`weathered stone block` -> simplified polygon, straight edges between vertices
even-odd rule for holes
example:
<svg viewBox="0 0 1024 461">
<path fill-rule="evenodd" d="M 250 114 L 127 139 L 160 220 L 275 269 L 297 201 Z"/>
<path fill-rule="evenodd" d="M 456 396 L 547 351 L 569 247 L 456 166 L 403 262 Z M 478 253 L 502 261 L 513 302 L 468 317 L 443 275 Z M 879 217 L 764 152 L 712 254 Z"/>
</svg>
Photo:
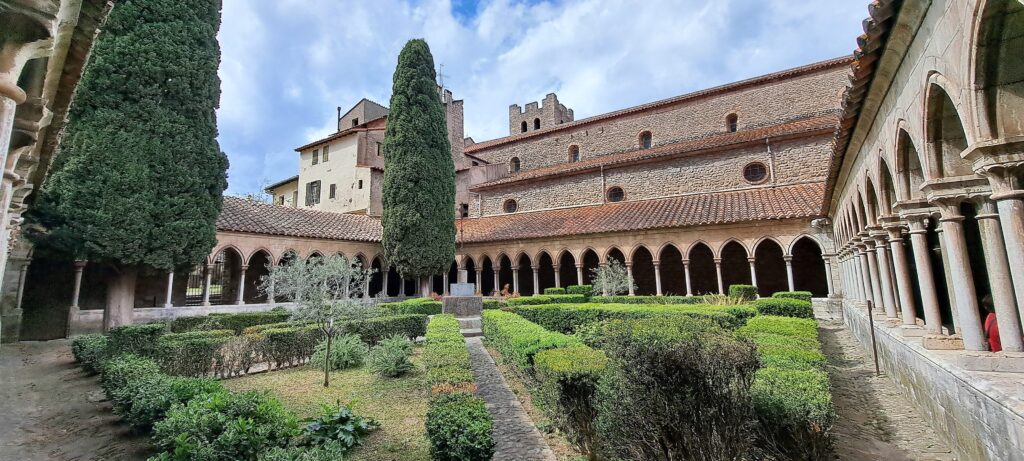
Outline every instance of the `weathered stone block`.
<svg viewBox="0 0 1024 461">
<path fill-rule="evenodd" d="M 458 317 L 469 317 L 480 316 L 483 304 L 481 296 L 449 296 L 442 299 L 442 312 L 448 314 L 453 314 Z"/>
<path fill-rule="evenodd" d="M 476 288 L 475 284 L 469 283 L 452 283 L 449 290 L 450 296 L 455 297 L 473 297 L 476 293 Z"/>
<path fill-rule="evenodd" d="M 932 335 L 924 335 L 922 338 L 922 348 L 933 350 L 963 350 L 964 346 L 962 338 L 957 335 L 946 336 Z"/>
<path fill-rule="evenodd" d="M 1024 373 L 1024 353 L 1016 352 L 998 352 L 1000 353 L 968 351 L 958 357 L 958 365 L 969 371 L 998 372 Z"/>
<path fill-rule="evenodd" d="M 925 336 L 925 330 L 923 327 L 916 325 L 900 325 L 900 331 L 903 337 L 921 337 Z"/>
</svg>

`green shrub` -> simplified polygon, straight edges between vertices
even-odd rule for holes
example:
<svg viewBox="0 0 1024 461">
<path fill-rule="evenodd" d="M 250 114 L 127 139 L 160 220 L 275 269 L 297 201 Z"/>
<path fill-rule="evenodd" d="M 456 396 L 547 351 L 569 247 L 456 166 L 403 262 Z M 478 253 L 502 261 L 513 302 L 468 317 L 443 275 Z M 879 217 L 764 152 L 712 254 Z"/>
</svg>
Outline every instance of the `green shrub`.
<svg viewBox="0 0 1024 461">
<path fill-rule="evenodd" d="M 685 316 L 712 319 L 724 327 L 734 328 L 742 324 L 741 320 L 726 311 L 729 307 L 701 305 L 633 305 L 589 303 L 585 304 L 552 304 L 532 306 L 515 306 L 508 309 L 547 329 L 569 334 L 585 324 L 610 319 L 633 319 L 666 316 Z"/>
<path fill-rule="evenodd" d="M 291 313 L 285 310 L 281 309 L 262 312 L 249 312 L 220 315 L 216 316 L 216 320 L 220 326 L 220 328 L 232 330 L 237 334 L 241 334 L 246 328 L 257 325 L 276 323 L 287 321 L 291 317 Z"/>
<path fill-rule="evenodd" d="M 772 315 L 803 318 L 813 318 L 813 312 L 811 302 L 792 298 L 778 297 L 757 299 L 754 304 L 759 313 L 763 315 Z"/>
<path fill-rule="evenodd" d="M 257 335 L 252 335 L 259 339 L 261 354 L 274 368 L 297 365 L 302 363 L 311 356 L 316 345 L 322 340 L 323 336 L 319 329 L 314 326 L 305 326 L 301 327 L 281 328 L 268 329 Z"/>
<path fill-rule="evenodd" d="M 159 338 L 155 349 L 154 358 L 164 372 L 171 375 L 201 377 L 217 371 L 217 366 L 221 356 L 220 349 L 229 339 L 234 337 L 234 330 L 211 330 L 166 334 Z"/>
<path fill-rule="evenodd" d="M 347 322 L 344 328 L 345 333 L 358 335 L 366 343 L 372 345 L 376 344 L 382 340 L 396 335 L 410 339 L 414 339 L 424 335 L 426 331 L 427 315 L 423 314 L 404 314 L 391 316 L 372 318 L 364 320 Z"/>
<path fill-rule="evenodd" d="M 718 309 L 722 311 L 734 316 L 740 324 L 745 324 L 747 320 L 759 314 L 755 307 L 747 305 L 731 305 L 729 306 L 723 306 Z"/>
<path fill-rule="evenodd" d="M 303 437 L 305 443 L 315 446 L 321 446 L 336 442 L 345 450 L 361 445 L 364 439 L 373 431 L 380 427 L 373 419 L 356 415 L 352 410 L 352 404 L 343 405 L 339 403 L 334 406 L 326 405 L 321 405 L 322 415 L 308 421 Z"/>
<path fill-rule="evenodd" d="M 167 332 L 167 326 L 163 323 L 149 323 L 136 325 L 124 325 L 111 328 L 108 333 L 108 347 L 111 355 L 132 354 L 150 356 L 154 353 L 158 338 Z"/>
<path fill-rule="evenodd" d="M 334 461 L 343 460 L 346 450 L 344 446 L 339 442 L 330 442 L 323 445 L 314 447 L 292 447 L 286 448 L 276 447 L 261 453 L 256 461 Z"/>
<path fill-rule="evenodd" d="M 609 359 L 607 369 L 597 387 L 598 414 L 597 431 L 605 457 L 611 459 L 690 459 L 695 453 L 708 455 L 708 459 L 746 459 L 749 450 L 751 414 L 750 385 L 759 364 L 753 344 L 720 327 L 710 320 L 676 316 L 635 320 L 612 320 L 604 324 L 602 346 Z"/>
<path fill-rule="evenodd" d="M 705 304 L 704 298 L 699 296 L 636 296 L 617 295 L 613 296 L 592 296 L 589 302 L 598 303 L 631 304 L 648 304 L 652 305 L 673 304 Z"/>
<path fill-rule="evenodd" d="M 127 407 L 131 400 L 133 389 L 138 383 L 152 376 L 161 374 L 159 368 L 153 360 L 142 356 L 131 354 L 124 354 L 112 358 L 103 363 L 100 369 L 100 384 L 108 399 L 114 403 L 115 411 L 119 412 Z"/>
<path fill-rule="evenodd" d="M 224 329 L 223 325 L 218 319 L 224 316 L 211 315 L 206 316 L 197 316 L 177 317 L 169 323 L 169 330 L 174 333 L 179 333 L 193 331 L 198 331 L 212 329 Z"/>
<path fill-rule="evenodd" d="M 484 401 L 468 393 L 462 392 L 440 394 L 432 398 L 428 407 L 426 423 L 427 436 L 430 446 L 431 459 L 437 461 L 464 461 L 489 460 L 493 457 L 495 443 L 492 436 L 493 422 L 485 406 Z"/>
<path fill-rule="evenodd" d="M 750 285 L 734 284 L 736 285 L 730 285 L 728 289 L 728 296 L 732 298 L 737 298 L 746 301 L 757 299 L 758 294 L 758 290 L 756 286 Z"/>
<path fill-rule="evenodd" d="M 804 338 L 817 339 L 817 322 L 813 319 L 805 319 L 786 317 L 764 315 L 760 315 L 748 320 L 746 325 L 739 330 L 744 333 L 761 334 L 767 333 L 800 338 Z"/>
<path fill-rule="evenodd" d="M 581 344 L 578 339 L 561 333 L 550 331 L 514 313 L 502 311 L 491 310 L 482 313 L 483 332 L 486 339 L 501 353 L 503 358 L 516 366 L 521 373 L 527 374 L 531 373 L 534 355 L 542 350 Z"/>
<path fill-rule="evenodd" d="M 176 404 L 184 404 L 200 395 L 212 393 L 225 392 L 223 385 L 219 381 L 208 379 L 174 377 L 159 375 L 138 389 L 131 403 L 131 407 L 125 416 L 125 420 L 136 432 L 143 433 L 147 431 L 158 421 L 163 419 L 170 408 Z"/>
<path fill-rule="evenodd" d="M 72 342 L 71 347 L 72 353 L 75 359 L 85 371 L 91 374 L 97 372 L 101 361 L 106 357 L 108 346 L 108 338 L 101 334 L 88 334 L 76 337 Z"/>
<path fill-rule="evenodd" d="M 567 294 L 567 292 L 565 288 L 560 288 L 553 287 L 549 288 L 545 288 L 542 293 L 545 295 L 563 295 Z"/>
<path fill-rule="evenodd" d="M 772 295 L 773 298 L 796 299 L 808 302 L 812 302 L 812 293 L 809 291 L 793 291 L 791 292 L 777 292 Z"/>
<path fill-rule="evenodd" d="M 593 292 L 593 285 L 571 285 L 566 288 L 566 294 L 577 294 L 586 296 L 590 296 Z"/>
<path fill-rule="evenodd" d="M 534 360 L 535 375 L 540 383 L 537 394 L 545 412 L 552 420 L 584 454 L 595 454 L 597 437 L 595 424 L 597 415 L 596 390 L 598 381 L 607 365 L 607 358 L 603 352 L 583 345 L 564 348 L 549 349 L 536 354 Z"/>
<path fill-rule="evenodd" d="M 506 300 L 506 305 L 509 307 L 515 306 L 530 305 L 553 304 L 558 303 L 582 303 L 586 302 L 586 296 L 575 294 L 569 295 L 536 295 L 523 297 L 511 298 Z"/>
<path fill-rule="evenodd" d="M 759 438 L 766 448 L 790 459 L 825 459 L 830 457 L 832 444 L 831 429 L 836 420 L 827 374 L 820 370 L 792 370 L 771 367 L 760 370 L 757 374 L 752 389 L 753 406 L 759 422 Z"/>
<path fill-rule="evenodd" d="M 175 405 L 168 411 L 165 419 L 154 424 L 153 441 L 161 449 L 166 451 L 165 459 L 219 460 L 255 460 L 259 454 L 275 447 L 285 447 L 293 437 L 299 434 L 298 420 L 266 392 L 249 391 L 240 393 L 216 393 L 204 394 L 182 405 Z"/>
<path fill-rule="evenodd" d="M 356 335 L 344 335 L 333 338 L 331 346 L 330 370 L 339 370 L 357 367 L 362 365 L 366 358 L 368 351 L 367 345 Z M 323 369 L 326 365 L 327 353 L 327 343 L 325 339 L 319 343 L 314 350 L 311 360 L 311 364 L 319 369 Z"/>
<path fill-rule="evenodd" d="M 379 307 L 395 315 L 412 314 L 433 315 L 440 314 L 442 310 L 442 303 L 431 298 L 416 298 L 393 303 L 382 303 Z"/>
<path fill-rule="evenodd" d="M 246 335 L 260 333 L 269 329 L 289 328 L 310 326 L 315 324 L 316 322 L 309 320 L 298 321 L 294 320 L 289 321 L 257 325 L 251 326 L 244 329 L 241 334 Z"/>
<path fill-rule="evenodd" d="M 423 352 L 423 364 L 427 371 L 427 379 L 436 392 L 442 390 L 462 389 L 474 382 L 468 350 L 457 319 L 448 313 L 432 317 L 427 327 L 426 338 L 426 345 Z"/>
<path fill-rule="evenodd" d="M 371 349 L 368 355 L 368 362 L 370 370 L 384 377 L 398 377 L 415 368 L 414 364 L 410 361 L 410 357 L 412 350 L 412 343 L 405 337 L 397 335 L 381 341 Z"/>
<path fill-rule="evenodd" d="M 504 300 L 496 299 L 483 299 L 483 310 L 494 309 L 500 309 L 505 307 L 506 305 Z"/>
</svg>

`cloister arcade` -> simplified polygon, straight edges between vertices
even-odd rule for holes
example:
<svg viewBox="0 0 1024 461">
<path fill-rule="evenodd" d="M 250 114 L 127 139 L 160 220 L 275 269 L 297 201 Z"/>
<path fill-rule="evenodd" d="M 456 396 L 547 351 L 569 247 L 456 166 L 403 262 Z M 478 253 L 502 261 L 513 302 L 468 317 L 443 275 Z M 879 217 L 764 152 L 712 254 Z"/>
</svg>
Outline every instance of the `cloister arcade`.
<svg viewBox="0 0 1024 461">
<path fill-rule="evenodd" d="M 849 167 L 841 174 L 831 211 L 843 292 L 849 300 L 870 301 L 890 319 L 899 319 L 907 331 L 923 327 L 926 335 L 962 339 L 965 350 L 987 350 L 982 324 L 987 312 L 979 301 L 988 294 L 993 300 L 1003 350 L 1024 351 L 1021 318 L 1024 314 L 1024 190 L 1021 186 L 1024 156 L 1024 59 L 1019 52 L 1024 46 L 1024 4 L 1016 1 L 977 1 L 973 24 L 962 33 L 943 35 L 943 28 L 955 29 L 959 23 L 939 23 L 935 37 L 947 38 L 949 43 L 936 43 L 906 65 L 869 130 L 846 154 Z"/>
</svg>

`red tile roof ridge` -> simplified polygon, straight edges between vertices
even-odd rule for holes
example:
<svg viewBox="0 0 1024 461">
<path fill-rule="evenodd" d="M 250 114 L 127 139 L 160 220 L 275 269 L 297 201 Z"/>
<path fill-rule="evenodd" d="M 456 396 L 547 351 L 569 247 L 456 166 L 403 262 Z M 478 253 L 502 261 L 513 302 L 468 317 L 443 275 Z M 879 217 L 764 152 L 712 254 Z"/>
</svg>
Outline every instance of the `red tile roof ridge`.
<svg viewBox="0 0 1024 461">
<path fill-rule="evenodd" d="M 225 196 L 221 212 L 218 217 L 216 225 L 218 231 L 250 233 L 336 240 L 375 242 L 380 241 L 382 230 L 379 219 L 372 216 L 316 210 L 303 209 L 270 204 L 239 197 Z"/>
</svg>

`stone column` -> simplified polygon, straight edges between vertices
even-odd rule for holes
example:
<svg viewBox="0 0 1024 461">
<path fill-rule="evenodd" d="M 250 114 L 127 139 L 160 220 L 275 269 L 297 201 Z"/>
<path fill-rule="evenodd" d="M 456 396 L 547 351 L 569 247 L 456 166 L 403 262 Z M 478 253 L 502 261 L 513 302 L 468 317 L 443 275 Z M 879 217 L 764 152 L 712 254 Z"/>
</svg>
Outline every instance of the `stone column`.
<svg viewBox="0 0 1024 461">
<path fill-rule="evenodd" d="M 921 293 L 925 322 L 926 331 L 931 334 L 941 334 L 942 324 L 937 294 L 927 241 L 927 218 L 917 216 L 908 218 L 908 222 L 918 281 Z"/>
<path fill-rule="evenodd" d="M 236 305 L 244 305 L 244 295 L 246 279 L 246 273 L 248 266 L 246 265 L 240 265 L 239 282 L 239 286 L 237 292 Z"/>
<path fill-rule="evenodd" d="M 174 271 L 168 271 L 167 286 L 164 307 L 167 308 L 173 307 L 173 297 Z"/>
<path fill-rule="evenodd" d="M 601 288 L 602 292 L 602 296 L 609 296 L 609 292 L 608 292 L 606 284 L 602 284 Z M 601 264 L 600 262 L 600 267 L 602 270 L 606 268 L 607 264 L 603 262 Z"/>
<path fill-rule="evenodd" d="M 17 291 L 16 295 L 16 309 L 22 310 L 22 304 L 24 293 L 24 289 L 27 277 L 27 270 L 31 263 L 31 260 L 26 260 L 19 269 L 19 274 Z"/>
<path fill-rule="evenodd" d="M 865 244 L 865 255 L 868 268 L 868 274 L 871 286 L 871 298 L 876 309 L 883 308 L 884 299 L 882 293 L 880 282 L 880 277 L 875 245 L 873 241 L 869 239 L 865 239 L 863 243 Z"/>
<path fill-rule="evenodd" d="M 653 264 L 654 268 L 656 287 L 656 296 L 662 296 L 662 286 L 660 268 L 660 262 L 655 260 Z"/>
<path fill-rule="evenodd" d="M 856 258 L 860 267 L 860 270 L 858 274 L 860 278 L 860 282 L 859 284 L 862 291 L 862 300 L 875 302 L 871 281 L 870 270 L 868 260 L 868 255 L 866 251 L 866 246 L 862 243 L 857 244 L 857 254 Z"/>
<path fill-rule="evenodd" d="M 448 272 L 446 272 L 442 274 L 443 279 L 443 283 L 442 294 L 446 297 L 449 293 L 449 277 Z"/>
<path fill-rule="evenodd" d="M 823 260 L 826 273 L 827 289 L 827 297 L 834 297 L 834 289 L 833 274 L 830 257 L 832 255 L 823 255 Z"/>
<path fill-rule="evenodd" d="M 212 270 L 215 265 L 207 263 L 205 267 L 205 275 L 203 289 L 203 299 L 202 306 L 210 306 L 210 287 L 212 280 Z"/>
<path fill-rule="evenodd" d="M 723 281 L 721 269 L 721 265 L 722 261 L 720 258 L 714 258 L 714 261 L 716 269 L 717 283 L 719 294 L 724 294 Z"/>
<path fill-rule="evenodd" d="M 628 296 L 634 296 L 635 294 L 633 279 L 632 262 L 627 262 L 626 264 L 628 284 Z"/>
<path fill-rule="evenodd" d="M 901 236 L 901 229 L 899 225 L 893 225 L 885 228 L 889 235 L 888 240 L 892 257 L 894 273 L 899 298 L 903 325 L 916 325 L 916 312 L 912 285 L 902 237 Z"/>
<path fill-rule="evenodd" d="M 519 293 L 519 272 L 518 267 L 514 267 L 512 271 L 513 279 L 513 292 L 515 293 Z"/>
<path fill-rule="evenodd" d="M 493 272 L 494 284 L 494 291 L 500 294 L 502 288 L 500 285 L 500 280 L 499 273 L 500 267 L 499 265 L 499 270 L 494 270 Z"/>
<path fill-rule="evenodd" d="M 686 296 L 693 296 L 691 283 L 689 260 L 684 258 L 683 262 L 685 279 L 686 287 Z"/>
<path fill-rule="evenodd" d="M 555 284 L 555 288 L 562 288 L 561 284 L 560 275 L 560 267 L 559 265 L 555 265 L 554 267 L 553 265 L 554 272 Z"/>
<path fill-rule="evenodd" d="M 534 295 L 543 294 L 539 283 L 539 266 L 531 266 L 532 271 L 532 275 L 533 287 Z"/>
<path fill-rule="evenodd" d="M 794 275 L 793 274 L 792 261 L 793 257 L 790 255 L 785 255 L 784 260 L 786 268 L 787 275 L 788 291 L 795 291 Z"/>
<path fill-rule="evenodd" d="M 1015 295 L 1019 318 L 1024 318 L 1024 194 L 1016 171 L 1013 167 L 995 166 L 981 172 L 987 177 L 992 188 L 991 200 L 996 201 L 1008 264 L 1014 288 Z"/>
<path fill-rule="evenodd" d="M 887 318 L 894 319 L 898 317 L 898 313 L 892 286 L 892 273 L 890 269 L 889 260 L 886 249 L 887 247 L 887 242 L 884 236 L 877 233 L 871 236 L 876 240 L 875 248 L 879 273 L 881 298 L 884 303 L 884 308 Z"/>
<path fill-rule="evenodd" d="M 484 294 L 482 290 L 482 275 L 483 271 L 482 268 L 477 268 L 475 272 L 476 272 L 476 293 L 482 295 Z"/>
<path fill-rule="evenodd" d="M 751 280 L 751 285 L 756 287 L 758 286 L 755 267 L 755 258 L 751 256 L 748 260 Z"/>
<path fill-rule="evenodd" d="M 956 281 L 951 286 L 954 297 L 959 321 L 958 329 L 963 339 L 965 350 L 981 351 L 986 349 L 979 310 L 978 301 L 975 296 L 975 286 L 972 270 L 969 262 L 963 224 L 964 217 L 959 213 L 959 201 L 941 202 L 936 203 L 940 210 L 946 256 L 949 263 L 946 267 L 950 280 Z"/>
<path fill-rule="evenodd" d="M 363 288 L 363 299 L 367 299 L 371 298 L 370 291 L 370 282 L 373 275 L 367 272 L 364 279 Z"/>
<path fill-rule="evenodd" d="M 999 330 L 1001 343 L 1004 351 L 1017 352 L 1024 351 L 1024 345 L 1022 329 L 1014 292 L 1004 240 L 995 204 L 988 200 L 982 200 L 979 208 L 981 212 L 976 217 L 980 225 L 986 264 Z"/>
<path fill-rule="evenodd" d="M 383 275 L 382 279 L 383 285 L 382 291 L 383 291 L 385 297 L 389 296 L 388 290 L 389 282 L 390 267 L 386 269 L 382 269 Z"/>
<path fill-rule="evenodd" d="M 576 265 L 577 277 L 577 284 L 580 285 L 584 285 L 583 270 L 584 265 L 581 263 L 577 263 Z"/>
<path fill-rule="evenodd" d="M 79 309 L 79 302 L 81 285 L 84 269 L 86 267 L 87 261 L 81 260 L 76 260 L 74 263 L 74 272 L 72 298 L 71 307 L 70 305 L 71 310 L 77 312 Z"/>
</svg>

